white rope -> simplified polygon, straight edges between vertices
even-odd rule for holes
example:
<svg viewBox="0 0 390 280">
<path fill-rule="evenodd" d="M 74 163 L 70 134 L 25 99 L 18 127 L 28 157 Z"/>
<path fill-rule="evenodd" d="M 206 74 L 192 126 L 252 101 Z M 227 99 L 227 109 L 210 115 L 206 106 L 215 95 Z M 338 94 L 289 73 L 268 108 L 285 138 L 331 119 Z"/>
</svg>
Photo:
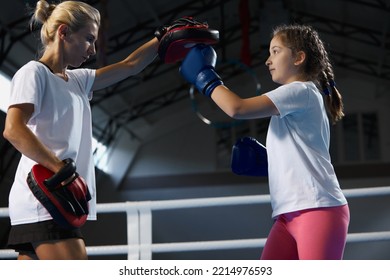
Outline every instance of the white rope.
<svg viewBox="0 0 390 280">
<path fill-rule="evenodd" d="M 172 200 L 152 201 L 126 202 L 114 203 L 102 203 L 97 205 L 97 209 L 98 213 L 107 213 L 122 212 L 129 208 L 143 209 L 145 208 L 153 210 L 162 210 L 192 208 L 207 207 L 243 205 L 249 204 L 253 204 L 270 203 L 270 195 L 255 195 L 253 196 L 242 196 L 220 197 L 185 199 Z"/>
<path fill-rule="evenodd" d="M 343 190 L 344 195 L 348 198 L 365 197 L 377 196 L 386 195 L 390 195 L 390 186 L 380 186 L 378 187 L 363 188 L 347 189 Z"/>
<path fill-rule="evenodd" d="M 260 238 L 258 239 L 245 239 L 229 240 L 207 241 L 184 242 L 168 243 L 160 243 L 152 244 L 151 247 L 153 253 L 181 252 L 186 251 L 201 251 L 216 250 L 233 249 L 256 248 L 260 248 L 264 247 L 267 238 Z M 389 241 L 390 239 L 390 230 L 385 232 L 354 233 L 347 234 L 347 243 L 362 242 Z M 104 255 L 127 254 L 128 247 L 125 245 L 115 245 L 111 246 L 91 246 L 87 248 L 88 255 Z M 142 246 L 135 246 L 137 247 L 143 247 Z"/>
<path fill-rule="evenodd" d="M 239 205 L 270 203 L 270 195 L 252 195 L 250 196 L 242 196 L 220 197 L 188 199 L 154 201 L 125 202 L 113 203 L 103 203 L 97 205 L 97 213 L 111 213 L 124 212 L 130 208 L 134 208 L 141 209 L 146 207 L 152 210 L 164 210 L 181 208 L 212 207 L 216 206 Z M 383 186 L 380 187 L 349 189 L 343 190 L 344 193 L 347 198 L 366 197 L 385 195 L 390 195 L 390 186 Z M 0 217 L 8 217 L 9 215 L 8 208 L 0 208 Z"/>
<path fill-rule="evenodd" d="M 172 243 L 168 243 L 152 244 L 152 252 L 155 253 L 176 252 L 191 251 L 202 251 L 217 250 L 234 249 L 255 248 L 259 248 L 264 247 L 266 239 L 264 237 L 260 239 L 247 239 L 229 240 L 207 241 L 188 242 Z"/>
<path fill-rule="evenodd" d="M 0 259 L 15 259 L 17 257 L 17 253 L 13 250 L 5 249 L 6 250 L 2 249 L 4 250 L 0 250 Z"/>
<path fill-rule="evenodd" d="M 8 208 L 0 208 L 0 218 L 3 217 L 3 218 L 5 217 L 9 217 L 9 212 Z"/>
<path fill-rule="evenodd" d="M 97 205 L 97 209 L 99 213 L 121 212 L 125 211 L 126 207 L 133 207 L 140 209 L 147 208 L 153 210 L 160 210 L 192 208 L 205 207 L 227 206 L 269 203 L 270 201 L 270 195 L 252 195 L 250 196 L 213 197 L 209 198 L 181 199 L 175 200 L 149 201 L 114 203 L 105 203 Z M 347 198 L 365 197 L 385 195 L 390 195 L 390 186 L 384 186 L 382 187 L 378 187 L 355 189 L 350 189 L 342 190 Z"/>
<path fill-rule="evenodd" d="M 215 250 L 232 249 L 255 248 L 260 248 L 264 246 L 266 239 L 264 238 L 262 239 L 223 240 L 211 241 L 201 241 L 187 242 L 165 243 L 159 243 L 148 245 L 133 246 L 132 250 L 138 249 L 138 250 L 142 251 L 143 247 L 147 247 L 151 246 L 152 253 L 180 252 L 187 251 L 202 251 Z M 124 245 L 115 245 L 111 246 L 88 246 L 87 251 L 88 255 L 103 255 L 101 254 L 122 255 L 127 254 L 128 246 Z"/>
<path fill-rule="evenodd" d="M 381 232 L 374 232 L 358 233 L 354 233 L 348 234 L 347 239 L 347 243 L 367 242 L 382 241 L 386 241 L 390 240 L 390 231 L 385 231 Z"/>
</svg>

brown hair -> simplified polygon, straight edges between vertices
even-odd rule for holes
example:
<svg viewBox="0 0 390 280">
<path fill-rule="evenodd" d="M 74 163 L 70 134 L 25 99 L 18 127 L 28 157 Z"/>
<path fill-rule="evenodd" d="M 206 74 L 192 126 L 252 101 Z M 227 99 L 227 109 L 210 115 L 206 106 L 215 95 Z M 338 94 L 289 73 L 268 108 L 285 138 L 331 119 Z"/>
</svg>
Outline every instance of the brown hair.
<svg viewBox="0 0 390 280">
<path fill-rule="evenodd" d="M 323 92 L 325 96 L 326 107 L 331 117 L 333 124 L 342 119 L 344 115 L 342 98 L 340 93 L 336 87 L 334 74 L 332 65 L 324 45 L 317 32 L 312 27 L 305 25 L 291 24 L 293 25 L 282 25 L 275 28 L 273 32 L 273 37 L 278 36 L 286 46 L 290 48 L 294 54 L 302 50 L 305 54 L 306 58 L 303 70 L 304 73 L 308 79 L 314 81 Z"/>
</svg>

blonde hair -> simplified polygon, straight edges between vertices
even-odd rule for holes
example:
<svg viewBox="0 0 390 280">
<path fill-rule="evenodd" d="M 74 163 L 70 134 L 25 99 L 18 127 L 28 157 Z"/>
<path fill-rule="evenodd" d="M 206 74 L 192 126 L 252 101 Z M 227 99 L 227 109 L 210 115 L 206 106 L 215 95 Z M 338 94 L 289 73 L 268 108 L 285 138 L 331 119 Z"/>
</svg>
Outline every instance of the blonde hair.
<svg viewBox="0 0 390 280">
<path fill-rule="evenodd" d="M 283 42 L 289 48 L 295 53 L 302 51 L 306 54 L 306 61 L 303 69 L 306 76 L 311 80 L 315 81 L 323 92 L 325 96 L 325 102 L 327 110 L 331 117 L 332 123 L 335 123 L 343 118 L 344 114 L 343 109 L 343 103 L 341 94 L 336 86 L 333 68 L 323 42 L 320 38 L 318 33 L 311 26 L 295 24 L 290 25 L 282 25 L 275 28 L 272 35 L 274 37 L 278 36 Z"/>
<path fill-rule="evenodd" d="M 35 10 L 30 23 L 31 27 L 37 24 L 42 24 L 40 35 L 41 41 L 44 49 L 50 42 L 54 41 L 56 31 L 61 24 L 66 24 L 69 28 L 71 32 L 76 32 L 91 22 L 96 23 L 99 28 L 100 24 L 100 14 L 98 10 L 86 3 L 79 1 L 65 1 L 58 4 L 50 4 L 45 0 L 41 0 L 37 2 Z"/>
</svg>

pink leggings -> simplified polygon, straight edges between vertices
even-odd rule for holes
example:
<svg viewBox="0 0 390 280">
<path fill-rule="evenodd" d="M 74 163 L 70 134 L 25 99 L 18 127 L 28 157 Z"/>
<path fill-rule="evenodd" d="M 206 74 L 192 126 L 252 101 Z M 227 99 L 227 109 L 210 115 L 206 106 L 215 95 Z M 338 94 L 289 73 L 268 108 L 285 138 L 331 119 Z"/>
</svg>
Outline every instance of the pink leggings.
<svg viewBox="0 0 390 280">
<path fill-rule="evenodd" d="M 271 230 L 262 253 L 261 260 L 268 260 L 338 260 L 342 259 L 344 251 L 350 217 L 348 204 L 343 206 L 319 208 L 293 212 L 280 215 L 275 222 Z"/>
</svg>

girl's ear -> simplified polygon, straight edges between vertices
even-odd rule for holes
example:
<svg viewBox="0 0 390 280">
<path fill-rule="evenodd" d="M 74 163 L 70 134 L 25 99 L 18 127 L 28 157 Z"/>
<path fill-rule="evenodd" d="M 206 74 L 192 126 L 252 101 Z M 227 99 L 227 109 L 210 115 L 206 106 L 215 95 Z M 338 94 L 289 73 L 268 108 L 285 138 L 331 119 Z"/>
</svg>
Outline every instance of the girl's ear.
<svg viewBox="0 0 390 280">
<path fill-rule="evenodd" d="M 305 60 L 306 59 L 306 55 L 305 52 L 301 51 L 299 51 L 298 53 L 297 51 L 296 58 L 294 64 L 294 65 L 298 66 L 302 64 Z"/>
</svg>

